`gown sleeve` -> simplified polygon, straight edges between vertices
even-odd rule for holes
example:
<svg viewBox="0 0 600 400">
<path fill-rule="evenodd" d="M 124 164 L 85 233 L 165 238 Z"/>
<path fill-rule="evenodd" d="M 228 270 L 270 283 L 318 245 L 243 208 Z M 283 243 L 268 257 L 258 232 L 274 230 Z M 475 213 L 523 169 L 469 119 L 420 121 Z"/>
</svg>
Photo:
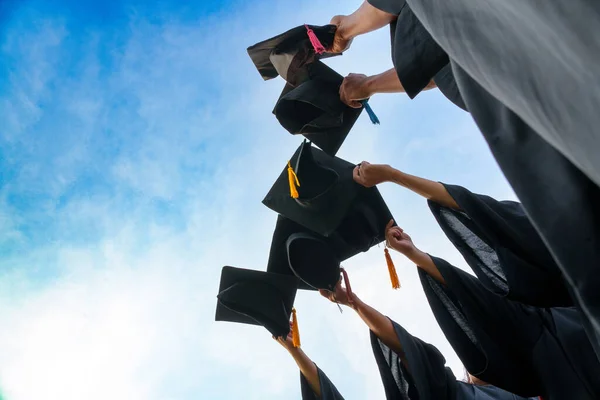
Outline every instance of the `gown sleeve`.
<svg viewBox="0 0 600 400">
<path fill-rule="evenodd" d="M 396 71 L 406 93 L 412 98 L 416 97 L 430 82 L 443 67 L 449 64 L 449 57 L 418 20 L 404 0 L 368 0 L 371 5 L 381 10 L 398 16 L 397 20 L 390 24 L 391 34 L 392 60 Z"/>
<path fill-rule="evenodd" d="M 429 206 L 438 223 L 449 239 L 461 254 L 484 286 L 488 289 L 497 294 L 522 303 L 539 307 L 572 306 L 572 300 L 558 267 L 544 243 L 527 216 L 521 204 L 513 201 L 498 201 L 490 197 L 473 193 L 463 187 L 445 184 L 444 186 L 459 206 L 460 210 L 451 209 L 429 200 Z"/>
<path fill-rule="evenodd" d="M 521 304 L 497 295 L 486 289 L 476 278 L 438 258 L 432 257 L 445 282 L 443 286 L 421 270 L 419 273 L 424 290 L 434 315 L 446 337 L 469 372 L 488 383 L 521 396 L 540 396 L 553 399 L 584 399 L 588 400 L 600 398 L 600 383 L 597 378 L 600 373 L 600 363 L 594 353 L 590 342 L 586 339 L 579 315 L 579 311 L 574 308 L 538 308 Z"/>
<path fill-rule="evenodd" d="M 437 400 L 454 399 L 456 380 L 451 370 L 445 366 L 445 359 L 436 347 L 410 335 L 404 328 L 392 321 L 397 335 L 402 347 L 404 363 L 399 355 L 387 347 L 372 331 L 370 336 L 372 348 L 380 373 L 386 395 L 387 400 L 407 400 L 411 399 L 428 400 Z"/>
<path fill-rule="evenodd" d="M 307 380 L 302 373 L 300 373 L 301 387 L 302 400 L 344 400 L 343 396 L 339 392 L 333 383 L 329 379 L 325 373 L 317 366 L 319 378 L 321 392 L 321 396 L 320 398 L 314 393 Z"/>
<path fill-rule="evenodd" d="M 465 111 L 468 111 L 460 93 L 458 86 L 453 74 L 451 63 L 448 63 L 437 73 L 433 79 L 437 87 L 443 95 L 455 105 Z"/>
<path fill-rule="evenodd" d="M 423 271 L 419 270 L 420 279 L 432 311 L 442 331 L 468 371 L 473 375 L 486 382 L 521 396 L 538 396 L 543 388 L 538 381 L 529 354 L 526 350 L 531 348 L 542 332 L 542 325 L 534 309 L 507 300 L 491 292 L 482 286 L 476 278 L 438 258 L 432 257 L 447 285 L 442 285 Z"/>
</svg>

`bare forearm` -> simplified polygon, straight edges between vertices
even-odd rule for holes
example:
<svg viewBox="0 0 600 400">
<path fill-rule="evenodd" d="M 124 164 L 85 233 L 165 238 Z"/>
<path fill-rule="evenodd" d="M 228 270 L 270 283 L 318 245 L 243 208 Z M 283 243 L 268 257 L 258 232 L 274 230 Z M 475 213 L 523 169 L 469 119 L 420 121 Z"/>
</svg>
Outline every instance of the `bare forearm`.
<svg viewBox="0 0 600 400">
<path fill-rule="evenodd" d="M 314 393 L 320 398 L 321 397 L 321 393 L 319 376 L 317 368 L 313 361 L 299 348 L 294 348 L 289 351 L 299 368 L 301 373 L 306 379 Z"/>
<path fill-rule="evenodd" d="M 348 17 L 341 29 L 343 29 L 343 34 L 347 39 L 351 39 L 363 34 L 379 29 L 389 24 L 398 17 L 392 14 L 387 13 L 376 8 L 371 5 L 365 0 L 358 9 Z"/>
<path fill-rule="evenodd" d="M 388 177 L 388 181 L 393 182 L 406 188 L 418 194 L 443 206 L 455 209 L 461 209 L 456 202 L 446 189 L 443 184 L 408 174 L 390 167 L 389 167 L 386 173 Z"/>
<path fill-rule="evenodd" d="M 404 89 L 394 68 L 389 70 L 380 74 L 371 76 L 367 79 L 367 83 L 370 93 L 374 94 L 381 93 L 393 93 L 404 92 Z"/>
<path fill-rule="evenodd" d="M 415 248 L 415 251 L 409 253 L 403 254 L 408 258 L 420 268 L 438 282 L 445 285 L 445 281 L 443 277 L 430 255 L 419 250 Z"/>
<path fill-rule="evenodd" d="M 397 336 L 393 325 L 389 318 L 385 316 L 375 309 L 363 302 L 357 297 L 355 295 L 354 308 L 360 317 L 374 334 L 388 347 L 398 354 L 402 355 L 402 349 L 401 344 Z"/>
</svg>

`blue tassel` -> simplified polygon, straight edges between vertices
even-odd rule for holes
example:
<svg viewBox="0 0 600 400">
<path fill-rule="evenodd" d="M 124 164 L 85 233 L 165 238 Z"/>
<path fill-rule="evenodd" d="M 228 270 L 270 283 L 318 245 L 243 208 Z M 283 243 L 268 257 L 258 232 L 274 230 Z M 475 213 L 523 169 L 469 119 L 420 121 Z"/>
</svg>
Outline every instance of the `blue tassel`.
<svg viewBox="0 0 600 400">
<path fill-rule="evenodd" d="M 370 106 L 367 100 L 360 101 L 368 114 L 371 121 L 374 125 L 379 125 L 380 123 L 379 119 L 378 118 Z"/>
</svg>

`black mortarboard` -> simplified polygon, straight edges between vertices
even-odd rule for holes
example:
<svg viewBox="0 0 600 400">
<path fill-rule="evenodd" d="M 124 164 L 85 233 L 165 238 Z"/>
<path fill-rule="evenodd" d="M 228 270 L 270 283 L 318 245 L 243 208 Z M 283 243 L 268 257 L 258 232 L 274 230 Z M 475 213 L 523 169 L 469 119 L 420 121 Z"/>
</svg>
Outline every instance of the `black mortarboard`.
<svg viewBox="0 0 600 400">
<path fill-rule="evenodd" d="M 289 238 L 294 235 L 298 237 L 307 235 L 330 248 L 339 260 L 343 261 L 357 254 L 368 250 L 385 239 L 385 227 L 393 217 L 376 187 L 366 188 L 355 183 L 352 176 L 354 165 L 339 158 L 329 156 L 320 150 L 313 148 L 309 142 L 305 141 L 296 152 L 263 201 L 265 205 L 280 214 L 273 237 L 268 267 L 268 271 L 287 274 L 292 272 L 286 268 L 284 260 L 289 257 L 287 243 Z M 387 257 L 394 288 L 400 287 L 388 255 Z M 305 284 L 308 280 L 301 277 L 304 282 L 300 284 L 300 288 L 309 289 Z M 314 251 L 308 248 L 304 251 L 310 253 Z M 321 249 L 320 245 L 315 244 L 314 248 Z M 318 258 L 311 255 L 312 260 Z M 293 270 L 293 266 L 287 265 Z"/>
<path fill-rule="evenodd" d="M 263 325 L 274 337 L 286 337 L 290 330 L 290 319 L 297 289 L 297 278 L 293 276 L 276 274 L 260 271 L 225 266 L 222 270 L 215 320 L 257 325 Z"/>
<path fill-rule="evenodd" d="M 377 244 L 384 239 L 386 223 L 391 219 L 391 214 L 376 187 L 366 188 L 356 183 L 352 176 L 355 165 L 337 157 L 333 157 L 312 146 L 306 139 L 299 147 L 262 202 L 272 210 L 322 236 L 329 236 L 343 224 L 348 237 L 343 239 L 351 243 L 356 241 L 357 235 L 367 232 L 378 239 Z"/>
<path fill-rule="evenodd" d="M 298 276 L 298 289 L 312 290 L 318 288 L 328 288 L 329 284 L 318 284 L 323 281 L 335 284 L 339 275 L 339 263 L 327 263 L 326 259 L 331 259 L 331 253 L 337 259 L 342 261 L 362 251 L 353 248 L 336 233 L 326 237 L 316 234 L 303 226 L 279 214 L 273 235 L 267 268 L 267 272 L 281 274 L 294 275 Z M 321 265 L 323 269 L 323 276 L 315 279 L 304 275 L 308 267 L 299 263 L 305 261 L 309 264 L 313 261 L 313 266 Z M 300 259 L 297 252 L 298 248 L 304 253 L 304 259 Z M 290 247 L 293 251 L 289 252 Z"/>
<path fill-rule="evenodd" d="M 335 56 L 338 54 L 326 53 L 320 51 L 332 47 L 334 38 L 337 27 L 334 25 L 316 26 L 308 25 L 301 25 L 284 33 L 251 46 L 247 50 L 250 57 L 264 80 L 274 79 L 280 74 L 287 82 L 288 78 L 288 68 L 292 67 L 295 72 L 307 65 L 319 59 Z M 311 41 L 312 34 L 319 41 L 323 48 L 317 53 Z"/>
<path fill-rule="evenodd" d="M 312 288 L 317 289 L 325 289 L 333 291 L 340 278 L 340 260 L 333 247 L 317 236 L 310 233 L 296 233 L 287 238 L 286 244 L 289 266 L 293 273 L 307 285 Z"/>
<path fill-rule="evenodd" d="M 288 81 L 284 88 L 273 111 L 280 124 L 290 133 L 303 135 L 328 154 L 335 155 L 339 149 L 361 113 L 363 108 L 352 108 L 343 103 L 340 98 L 339 90 L 344 78 L 322 62 L 318 61 L 304 67 L 298 73 L 303 77 Z M 292 69 L 290 69 L 289 77 L 293 77 Z"/>
</svg>

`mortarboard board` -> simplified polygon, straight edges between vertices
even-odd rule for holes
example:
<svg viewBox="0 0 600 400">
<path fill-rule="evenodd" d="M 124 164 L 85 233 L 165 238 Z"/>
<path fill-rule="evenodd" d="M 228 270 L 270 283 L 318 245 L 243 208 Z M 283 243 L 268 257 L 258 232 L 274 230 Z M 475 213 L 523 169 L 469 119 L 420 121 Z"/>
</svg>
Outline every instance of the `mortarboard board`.
<svg viewBox="0 0 600 400">
<path fill-rule="evenodd" d="M 294 263 L 290 260 L 297 260 L 296 255 L 290 258 L 289 247 L 289 238 L 307 237 L 318 241 L 326 246 L 328 250 L 324 250 L 322 246 L 311 246 L 312 242 L 306 241 L 298 241 L 292 246 L 294 250 L 300 248 L 307 252 L 309 259 L 315 259 L 315 265 L 322 262 L 319 258 L 327 257 L 330 251 L 334 253 L 336 258 L 342 261 L 351 257 L 364 250 L 358 250 L 344 241 L 340 235 L 334 232 L 329 238 L 315 233 L 301 225 L 285 217 L 278 215 L 277 221 L 273 235 L 267 268 L 267 272 L 280 274 L 295 275 L 299 277 L 298 284 L 298 289 L 312 290 L 318 287 L 311 284 L 314 280 L 304 278 L 295 272 L 306 268 L 297 267 L 293 267 Z M 314 249 L 328 253 L 324 255 Z M 339 274 L 339 264 L 337 270 Z"/>
<path fill-rule="evenodd" d="M 274 79 L 280 74 L 287 82 L 288 76 L 288 70 L 290 66 L 297 70 L 319 59 L 336 56 L 337 54 L 322 52 L 332 46 L 337 27 L 333 25 L 318 26 L 306 25 L 301 25 L 286 32 L 251 46 L 247 50 L 248 54 L 264 80 Z M 314 38 L 322 45 L 318 55 L 315 49 Z"/>
<path fill-rule="evenodd" d="M 341 266 L 341 261 L 332 246 L 325 241 L 310 233 L 294 233 L 287 239 L 286 244 L 289 266 L 293 273 L 308 286 L 315 289 L 324 289 L 333 291 L 340 278 Z"/>
<path fill-rule="evenodd" d="M 293 306 L 297 289 L 297 278 L 293 276 L 276 274 L 260 271 L 225 266 L 222 270 L 215 320 L 263 326 L 275 337 L 286 337 L 290 330 L 290 317 L 293 313 Z"/>
<path fill-rule="evenodd" d="M 352 173 L 354 165 L 339 158 L 329 156 L 322 151 L 312 147 L 310 142 L 305 140 L 299 147 L 264 199 L 263 204 L 282 215 L 323 236 L 329 236 L 340 224 L 349 210 L 362 187 L 353 180 Z"/>
<path fill-rule="evenodd" d="M 385 240 L 385 228 L 392 215 L 376 187 L 366 188 L 354 182 L 352 175 L 354 165 L 339 158 L 329 156 L 320 150 L 312 147 L 310 142 L 305 141 L 296 152 L 263 201 L 265 205 L 280 214 L 273 237 L 268 267 L 269 272 L 290 273 L 285 267 L 283 261 L 290 254 L 285 254 L 283 245 L 294 234 L 303 235 L 310 234 L 312 238 L 327 245 L 341 262 L 378 244 Z M 394 289 L 400 285 L 394 267 L 386 248 L 386 258 Z M 300 289 L 306 289 L 306 279 L 302 279 Z M 285 251 L 290 248 L 286 244 Z M 313 252 L 307 248 L 306 252 Z"/>
</svg>

